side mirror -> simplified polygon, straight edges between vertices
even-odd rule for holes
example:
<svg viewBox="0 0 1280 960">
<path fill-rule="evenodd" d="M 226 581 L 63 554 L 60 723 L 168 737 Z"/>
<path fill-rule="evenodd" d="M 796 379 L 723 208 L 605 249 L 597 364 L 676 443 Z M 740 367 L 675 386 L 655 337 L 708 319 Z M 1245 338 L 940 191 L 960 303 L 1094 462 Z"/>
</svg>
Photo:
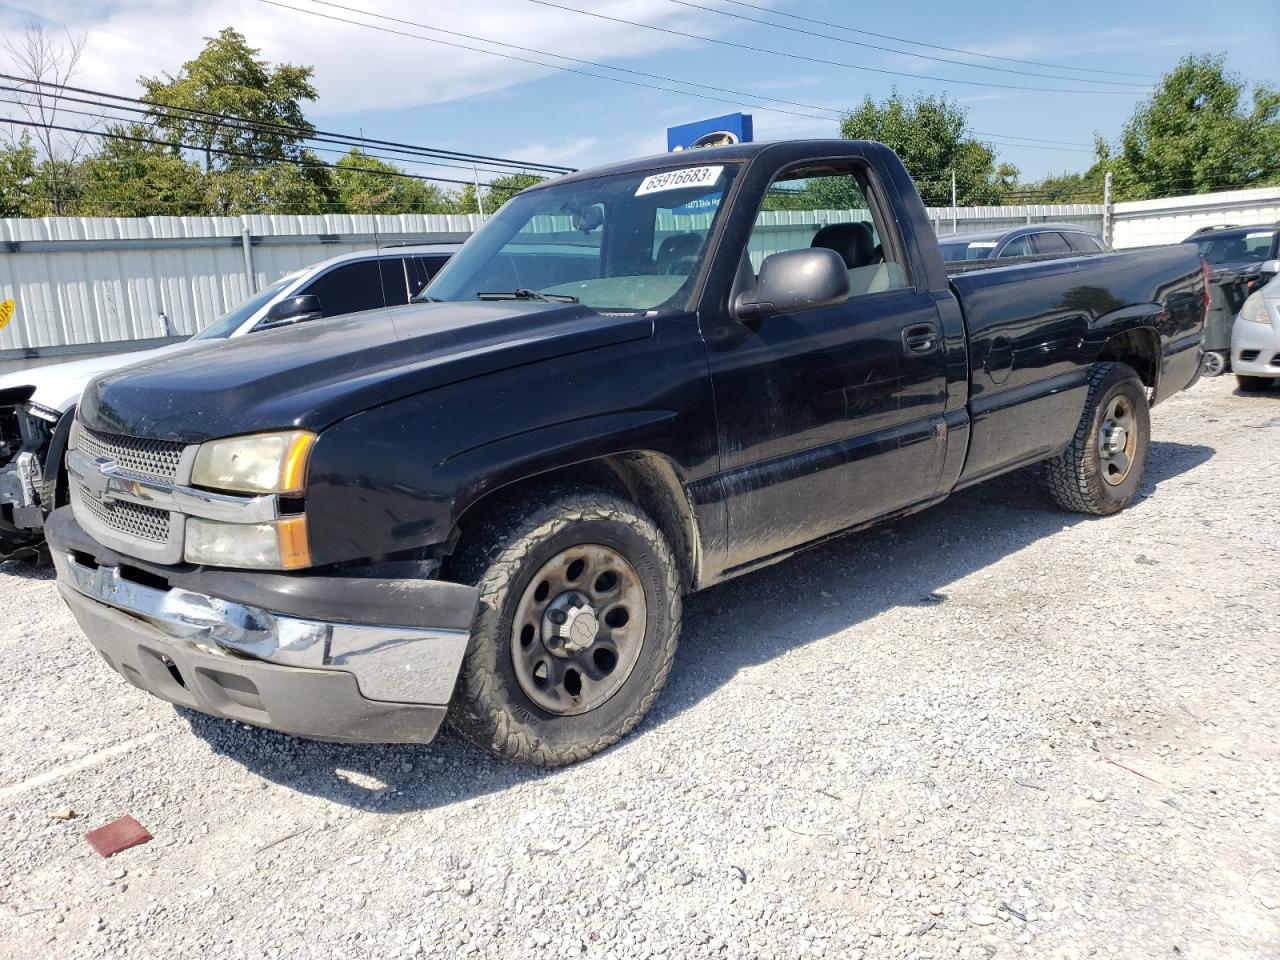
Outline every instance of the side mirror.
<svg viewBox="0 0 1280 960">
<path fill-rule="evenodd" d="M 257 326 L 259 330 L 271 329 L 321 318 L 323 314 L 319 298 L 314 295 L 298 295 L 281 300 L 272 305 Z"/>
<path fill-rule="evenodd" d="M 1260 263 L 1259 271 L 1265 283 L 1280 273 L 1280 259 L 1271 259 Z"/>
<path fill-rule="evenodd" d="M 843 259 L 833 250 L 822 248 L 806 248 L 769 255 L 763 262 L 755 286 L 738 295 L 732 305 L 733 314 L 742 321 L 755 321 L 770 315 L 781 314 L 843 302 L 850 294 L 849 276 Z"/>
</svg>

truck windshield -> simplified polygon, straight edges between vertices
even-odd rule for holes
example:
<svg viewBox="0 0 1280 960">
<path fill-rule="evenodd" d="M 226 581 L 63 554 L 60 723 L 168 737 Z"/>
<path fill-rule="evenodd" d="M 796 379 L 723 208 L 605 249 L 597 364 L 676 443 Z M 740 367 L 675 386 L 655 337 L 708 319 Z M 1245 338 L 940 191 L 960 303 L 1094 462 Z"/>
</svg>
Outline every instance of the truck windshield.
<svg viewBox="0 0 1280 960">
<path fill-rule="evenodd" d="M 203 330 L 193 336 L 191 340 L 221 339 L 229 337 L 256 312 L 269 302 L 297 277 L 289 276 L 282 279 L 260 291 L 220 317 Z"/>
<path fill-rule="evenodd" d="M 1272 250 L 1277 231 L 1258 230 L 1244 233 L 1208 238 L 1196 242 L 1201 255 L 1210 264 L 1221 264 L 1237 262 L 1260 262 L 1273 258 Z"/>
<path fill-rule="evenodd" d="M 690 165 L 651 173 L 620 174 L 538 188 L 510 199 L 457 253 L 419 296 L 423 300 L 441 301 L 513 299 L 576 302 L 607 312 L 639 312 L 683 309 L 688 303 L 693 281 L 706 255 L 707 241 L 738 165 Z"/>
</svg>

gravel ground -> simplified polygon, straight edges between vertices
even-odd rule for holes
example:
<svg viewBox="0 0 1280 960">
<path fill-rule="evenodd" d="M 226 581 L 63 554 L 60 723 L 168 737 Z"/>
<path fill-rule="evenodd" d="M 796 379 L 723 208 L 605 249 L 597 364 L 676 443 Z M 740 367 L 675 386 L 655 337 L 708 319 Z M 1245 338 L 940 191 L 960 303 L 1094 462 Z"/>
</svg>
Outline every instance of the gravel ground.
<svg viewBox="0 0 1280 960">
<path fill-rule="evenodd" d="M 843 957 L 1255 958 L 1280 955 L 1280 590 L 1274 546 L 1280 539 L 1280 394 L 1240 396 L 1226 378 L 1205 382 L 1154 412 L 1155 446 L 1142 499 L 1119 517 L 1091 521 L 1054 510 L 1026 473 L 991 482 L 923 515 L 828 546 L 691 599 L 678 665 L 652 716 L 621 745 L 582 765 L 548 773 L 498 764 L 447 735 L 427 748 L 348 747 L 311 743 L 175 710 L 129 687 L 90 652 L 42 569 L 0 565 L 0 867 L 0 955 L 20 957 Z M 103 861 L 85 843 L 84 832 L 128 812 L 154 832 L 153 842 Z"/>
</svg>

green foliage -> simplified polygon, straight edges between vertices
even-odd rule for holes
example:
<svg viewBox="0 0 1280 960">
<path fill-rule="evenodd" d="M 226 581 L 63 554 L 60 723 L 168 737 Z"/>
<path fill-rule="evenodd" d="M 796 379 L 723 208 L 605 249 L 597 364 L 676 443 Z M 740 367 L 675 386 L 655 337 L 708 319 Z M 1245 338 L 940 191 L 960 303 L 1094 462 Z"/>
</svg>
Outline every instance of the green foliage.
<svg viewBox="0 0 1280 960">
<path fill-rule="evenodd" d="M 903 161 L 927 206 L 946 206 L 951 204 L 951 175 L 955 172 L 958 203 L 963 206 L 999 203 L 1007 190 L 1016 182 L 1018 170 L 1010 164 L 996 165 L 995 155 L 991 148 L 966 134 L 967 118 L 964 109 L 943 95 L 917 96 L 908 100 L 896 91 L 880 105 L 867 96 L 860 107 L 841 120 L 841 135 L 847 139 L 864 139 L 878 141 L 891 147 Z"/>
<path fill-rule="evenodd" d="M 486 215 L 492 214 L 508 200 L 527 187 L 541 182 L 546 178 L 530 174 L 513 174 L 492 179 L 487 188 L 482 191 L 483 209 Z M 456 197 L 454 213 L 480 213 L 476 198 L 476 187 L 467 183 Z"/>
<path fill-rule="evenodd" d="M 204 209 L 204 192 L 200 168 L 167 148 L 127 139 L 105 139 L 97 152 L 83 161 L 79 169 L 80 194 L 76 206 L 80 215 L 143 216 L 176 216 L 201 214 Z M 144 139 L 153 135 L 150 127 L 140 124 L 110 127 L 108 132 Z"/>
<path fill-rule="evenodd" d="M 1084 173 L 1049 174 L 1041 180 L 1020 185 L 1012 189 L 1015 196 L 1025 195 L 1028 202 L 1037 203 L 1099 203 L 1103 201 L 1105 172 L 1101 166 L 1096 164 Z"/>
<path fill-rule="evenodd" d="M 167 107 L 234 115 L 241 120 L 233 122 L 192 115 L 157 111 L 154 115 L 158 124 L 172 139 L 199 146 L 206 172 L 251 168 L 265 162 L 300 159 L 302 152 L 298 133 L 270 128 L 278 124 L 310 134 L 315 130 L 304 116 L 302 102 L 315 100 L 317 92 L 310 82 L 314 68 L 287 64 L 272 66 L 259 57 L 259 50 L 248 45 L 244 36 L 229 26 L 207 40 L 204 49 L 193 59 L 184 63 L 176 75 L 139 78 L 145 98 Z"/>
<path fill-rule="evenodd" d="M 36 152 L 29 136 L 24 135 L 20 140 L 10 146 L 0 146 L 0 217 L 21 217 L 38 216 L 33 201 L 37 199 L 35 190 L 37 173 Z"/>
<path fill-rule="evenodd" d="M 1254 85 L 1247 99 L 1244 80 L 1226 70 L 1224 56 L 1190 56 L 1183 59 L 1161 82 L 1154 95 L 1135 110 L 1114 150 L 1100 139 L 1097 145 L 1099 168 L 1112 170 L 1117 200 L 1131 200 L 1280 183 L 1280 90 L 1265 84 Z"/>
<path fill-rule="evenodd" d="M 424 181 L 401 176 L 401 169 L 354 148 L 338 161 L 331 177 L 337 203 L 344 212 L 355 213 L 454 213 L 455 201 L 437 186 Z"/>
</svg>

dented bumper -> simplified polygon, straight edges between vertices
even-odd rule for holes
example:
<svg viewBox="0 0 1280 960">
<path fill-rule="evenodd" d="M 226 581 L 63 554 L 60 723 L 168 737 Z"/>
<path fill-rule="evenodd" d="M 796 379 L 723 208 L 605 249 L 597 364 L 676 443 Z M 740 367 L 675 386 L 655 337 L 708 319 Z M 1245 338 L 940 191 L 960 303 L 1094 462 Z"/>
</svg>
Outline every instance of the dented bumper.
<svg viewBox="0 0 1280 960">
<path fill-rule="evenodd" d="M 442 721 L 467 644 L 478 597 L 474 588 L 437 581 L 285 575 L 152 567 L 102 548 L 81 531 L 67 508 L 52 514 L 47 531 L 60 591 L 86 635 L 110 665 L 133 684 L 164 699 L 216 716 L 312 738 L 356 742 L 424 742 L 431 739 Z"/>
</svg>

